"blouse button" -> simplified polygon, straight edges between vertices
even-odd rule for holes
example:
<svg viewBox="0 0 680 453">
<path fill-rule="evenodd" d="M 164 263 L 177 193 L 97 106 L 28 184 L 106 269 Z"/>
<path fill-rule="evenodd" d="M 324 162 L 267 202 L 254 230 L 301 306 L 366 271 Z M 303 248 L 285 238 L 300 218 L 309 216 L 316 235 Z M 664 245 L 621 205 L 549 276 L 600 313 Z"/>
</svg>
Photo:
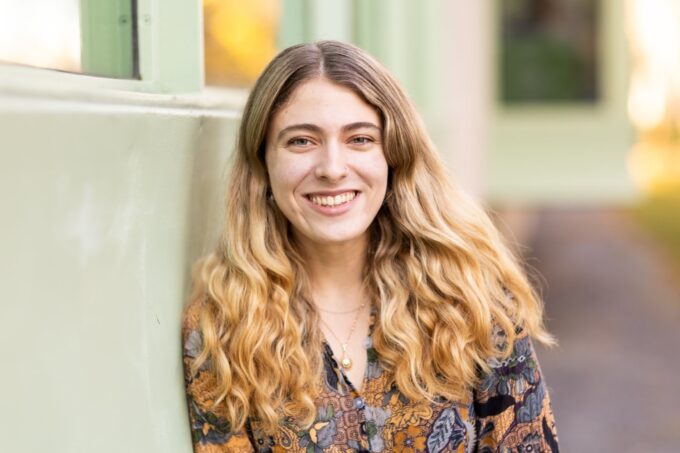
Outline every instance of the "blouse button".
<svg viewBox="0 0 680 453">
<path fill-rule="evenodd" d="M 354 399 L 354 402 L 355 408 L 360 410 L 364 408 L 365 407 L 365 403 L 363 399 L 364 398 L 358 397 Z"/>
</svg>

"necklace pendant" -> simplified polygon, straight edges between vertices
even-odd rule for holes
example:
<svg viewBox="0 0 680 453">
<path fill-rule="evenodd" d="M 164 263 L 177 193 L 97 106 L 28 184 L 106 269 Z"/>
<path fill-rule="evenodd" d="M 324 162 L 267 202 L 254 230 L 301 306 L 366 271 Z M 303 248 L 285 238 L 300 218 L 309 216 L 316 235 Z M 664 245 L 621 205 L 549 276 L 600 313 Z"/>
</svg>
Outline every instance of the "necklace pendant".
<svg viewBox="0 0 680 453">
<path fill-rule="evenodd" d="M 341 359 L 341 366 L 346 370 L 350 370 L 352 366 L 352 361 L 348 356 L 347 358 L 346 356 Z"/>
</svg>

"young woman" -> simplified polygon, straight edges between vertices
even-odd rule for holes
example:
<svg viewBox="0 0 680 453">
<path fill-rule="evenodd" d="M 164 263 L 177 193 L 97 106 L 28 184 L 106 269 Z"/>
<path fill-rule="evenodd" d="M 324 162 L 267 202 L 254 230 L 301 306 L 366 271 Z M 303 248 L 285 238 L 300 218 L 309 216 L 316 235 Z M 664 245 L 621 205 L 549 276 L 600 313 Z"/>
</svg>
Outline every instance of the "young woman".
<svg viewBox="0 0 680 453">
<path fill-rule="evenodd" d="M 453 452 L 558 451 L 555 427 L 547 393 L 530 338 L 550 344 L 552 339 L 542 326 L 542 307 L 526 278 L 485 213 L 448 183 L 442 164 L 414 108 L 396 81 L 378 62 L 356 47 L 338 42 L 327 41 L 290 47 L 279 54 L 260 76 L 245 107 L 227 196 L 225 229 L 216 251 L 198 265 L 184 327 L 186 383 L 195 453 L 271 451 L 314 452 L 386 451 L 403 452 Z"/>
</svg>

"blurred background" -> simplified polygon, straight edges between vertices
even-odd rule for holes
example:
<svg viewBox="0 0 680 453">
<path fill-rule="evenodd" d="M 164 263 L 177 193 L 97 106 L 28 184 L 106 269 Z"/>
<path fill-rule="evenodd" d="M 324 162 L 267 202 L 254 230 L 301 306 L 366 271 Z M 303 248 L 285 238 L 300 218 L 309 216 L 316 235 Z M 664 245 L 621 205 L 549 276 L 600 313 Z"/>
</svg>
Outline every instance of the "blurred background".
<svg viewBox="0 0 680 453">
<path fill-rule="evenodd" d="M 108 0 L 0 0 L 0 197 L 2 201 L 0 282 L 5 294 L 0 310 L 1 393 L 0 451 L 109 452 L 190 452 L 180 361 L 178 329 L 192 262 L 211 248 L 220 225 L 223 182 L 245 96 L 266 63 L 285 46 L 327 38 L 353 42 L 379 58 L 407 88 L 455 181 L 487 206 L 525 262 L 545 301 L 549 328 L 559 340 L 559 347 L 538 352 L 550 388 L 563 452 L 680 452 L 680 180 L 680 0 L 247 0 Z"/>
</svg>

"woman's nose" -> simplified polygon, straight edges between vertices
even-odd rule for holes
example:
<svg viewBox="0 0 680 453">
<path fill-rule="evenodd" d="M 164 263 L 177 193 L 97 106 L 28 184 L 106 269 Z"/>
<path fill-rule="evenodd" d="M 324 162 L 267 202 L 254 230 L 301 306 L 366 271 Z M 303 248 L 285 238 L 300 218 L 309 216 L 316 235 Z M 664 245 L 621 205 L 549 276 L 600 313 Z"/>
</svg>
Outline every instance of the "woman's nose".
<svg viewBox="0 0 680 453">
<path fill-rule="evenodd" d="M 334 143 L 329 143 L 320 150 L 319 159 L 315 171 L 316 178 L 323 179 L 333 182 L 337 181 L 347 176 L 348 172 L 346 151 L 340 144 L 333 142 Z"/>
</svg>

